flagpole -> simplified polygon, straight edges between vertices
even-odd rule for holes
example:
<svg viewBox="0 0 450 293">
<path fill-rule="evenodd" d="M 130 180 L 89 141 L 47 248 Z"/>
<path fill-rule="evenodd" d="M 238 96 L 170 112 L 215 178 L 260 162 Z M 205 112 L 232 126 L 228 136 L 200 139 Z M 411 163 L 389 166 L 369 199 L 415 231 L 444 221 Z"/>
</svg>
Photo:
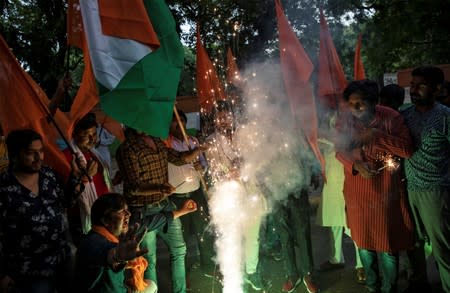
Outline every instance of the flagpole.
<svg viewBox="0 0 450 293">
<path fill-rule="evenodd" d="M 38 99 L 40 105 L 46 114 L 47 116 L 47 122 L 52 123 L 63 140 L 67 146 L 71 154 L 76 156 L 76 153 L 74 149 L 65 136 L 61 129 L 56 122 L 52 114 L 45 103 L 40 99 Z M 86 168 L 81 168 L 78 163 L 78 159 L 76 159 L 76 162 L 78 167 L 84 176 L 85 175 L 88 179 L 91 183 L 91 179 L 87 172 Z"/>
<path fill-rule="evenodd" d="M 187 145 L 189 150 L 191 151 L 192 149 L 189 143 L 189 142 L 183 123 L 182 123 L 177 109 L 175 103 L 173 109 L 178 124 L 180 128 L 184 139 Z M 204 179 L 201 173 L 196 169 L 197 172 L 199 176 L 201 184 L 207 196 L 208 199 L 209 197 L 208 188 Z"/>
</svg>

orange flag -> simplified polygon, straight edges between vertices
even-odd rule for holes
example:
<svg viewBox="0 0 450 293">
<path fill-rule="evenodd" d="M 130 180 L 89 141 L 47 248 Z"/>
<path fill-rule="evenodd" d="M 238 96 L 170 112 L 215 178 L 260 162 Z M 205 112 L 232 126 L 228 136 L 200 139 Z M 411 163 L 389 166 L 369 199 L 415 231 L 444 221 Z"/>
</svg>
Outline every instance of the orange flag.
<svg viewBox="0 0 450 293">
<path fill-rule="evenodd" d="M 92 68 L 90 60 L 88 47 L 83 28 L 82 18 L 80 10 L 79 0 L 69 0 L 68 12 L 67 13 L 68 45 L 80 48 L 83 52 L 83 57 L 85 66 L 80 86 L 72 104 L 69 116 L 72 124 L 68 131 L 70 135 L 74 123 L 92 110 L 95 105 L 99 103 L 99 96 L 96 84 L 96 80 L 93 74 Z"/>
<path fill-rule="evenodd" d="M 235 58 L 233 55 L 230 47 L 228 47 L 227 54 L 227 82 L 236 86 L 240 86 L 241 82 L 240 78 L 241 78 L 240 74 L 239 69 L 236 63 Z"/>
<path fill-rule="evenodd" d="M 113 36 L 126 39 L 131 39 L 146 44 L 154 50 L 161 46 L 156 33 L 153 28 L 143 1 L 141 0 L 115 0 L 112 6 L 110 0 L 99 0 L 99 14 L 101 19 L 102 31 L 105 35 Z"/>
<path fill-rule="evenodd" d="M 300 125 L 313 152 L 320 163 L 324 172 L 325 162 L 318 147 L 317 140 L 317 116 L 316 107 L 312 90 L 309 79 L 313 70 L 313 65 L 284 14 L 283 9 L 279 0 L 275 0 L 278 27 L 279 31 L 279 44 L 281 68 L 287 93 L 292 111 Z"/>
<path fill-rule="evenodd" d="M 45 108 L 41 101 L 41 97 L 47 99 L 46 95 L 40 88 L 31 78 L 27 78 L 28 74 L 24 71 L 12 53 L 4 39 L 0 35 L 0 121 L 5 135 L 12 130 L 26 127 L 32 122 L 39 120 L 47 115 Z"/>
<path fill-rule="evenodd" d="M 99 106 L 101 105 L 97 105 L 92 111 L 96 116 L 97 123 L 107 130 L 112 134 L 121 142 L 125 141 L 125 136 L 121 124 L 109 116 L 104 113 Z"/>
<path fill-rule="evenodd" d="M 337 109 L 340 99 L 342 99 L 342 94 L 347 84 L 344 72 L 333 42 L 328 25 L 323 14 L 322 8 L 320 10 L 320 41 L 319 58 L 318 81 L 318 98 L 321 103 L 326 106 L 333 109 Z"/>
<path fill-rule="evenodd" d="M 196 77 L 197 83 L 197 94 L 199 98 L 200 107 L 207 112 L 211 112 L 214 105 L 215 101 L 222 100 L 226 100 L 225 93 L 217 75 L 216 71 L 205 49 L 202 44 L 200 37 L 200 29 L 197 23 L 197 40 L 196 44 L 197 52 L 197 73 Z"/>
<path fill-rule="evenodd" d="M 17 61 L 15 57 L 9 49 L 4 39 L 0 35 L 0 77 L 0 117 L 0 122 L 5 134 L 17 129 L 31 128 L 40 133 L 43 138 L 45 149 L 44 162 L 55 169 L 60 174 L 68 174 L 69 166 L 55 142 L 57 136 L 56 129 L 49 124 L 47 118 L 49 111 L 47 106 L 49 101 L 45 93 L 22 68 Z M 62 112 L 57 111 L 55 118 L 62 124 L 58 125 L 64 130 L 67 126 L 67 120 Z"/>
<path fill-rule="evenodd" d="M 69 115 L 71 123 L 68 133 L 71 134 L 73 125 L 85 115 L 94 109 L 99 102 L 99 95 L 95 77 L 93 72 L 83 26 L 82 18 L 79 4 L 79 0 L 69 0 L 67 20 L 68 44 L 83 50 L 83 55 L 85 68 L 83 74 L 80 86 L 74 99 Z M 124 141 L 124 134 L 120 123 L 103 113 L 105 112 L 98 113 L 99 109 L 95 111 L 98 116 L 96 121 L 101 124 L 121 141 Z M 120 27 L 125 27 L 129 29 L 131 28 L 122 23 L 122 25 L 109 18 L 118 13 L 112 7 L 121 7 L 120 5 L 102 9 L 109 25 L 107 30 L 112 34 L 116 33 L 114 27 L 119 30 L 118 34 L 121 34 Z M 147 37 L 147 43 L 151 42 L 154 47 L 159 46 L 159 42 L 154 32 L 152 27 L 144 26 L 139 30 L 131 30 L 137 39 L 139 39 L 139 34 L 148 33 Z M 144 17 L 141 10 L 144 8 L 145 16 L 148 20 L 148 17 L 142 1 L 139 1 L 140 5 L 136 5 L 137 9 L 124 9 L 128 12 L 126 16 L 130 18 L 135 14 L 135 18 Z M 126 18 L 121 21 L 127 21 L 133 23 L 140 24 L 139 20 L 134 22 Z M 154 36 L 156 40 L 150 40 Z"/>
<path fill-rule="evenodd" d="M 355 51 L 354 62 L 354 80 L 361 80 L 366 79 L 365 72 L 361 56 L 362 36 L 361 32 L 358 36 L 358 38 Z"/>
</svg>

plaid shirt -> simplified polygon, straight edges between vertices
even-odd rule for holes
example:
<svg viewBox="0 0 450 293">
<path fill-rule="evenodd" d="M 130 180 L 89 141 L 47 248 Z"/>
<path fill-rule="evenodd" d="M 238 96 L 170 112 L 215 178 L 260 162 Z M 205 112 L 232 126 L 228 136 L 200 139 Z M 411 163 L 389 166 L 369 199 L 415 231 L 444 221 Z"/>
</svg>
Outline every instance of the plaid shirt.
<svg viewBox="0 0 450 293">
<path fill-rule="evenodd" d="M 146 205 L 156 203 L 160 201 L 165 197 L 162 193 L 158 193 L 150 195 L 138 195 L 138 188 L 140 184 L 168 184 L 168 161 L 179 166 L 187 163 L 181 159 L 181 153 L 166 147 L 164 143 L 158 138 L 152 137 L 157 149 L 154 151 L 145 140 L 145 136 L 141 135 L 131 135 L 119 147 L 116 154 L 116 159 L 124 181 L 124 194 L 127 199 L 129 205 Z"/>
</svg>

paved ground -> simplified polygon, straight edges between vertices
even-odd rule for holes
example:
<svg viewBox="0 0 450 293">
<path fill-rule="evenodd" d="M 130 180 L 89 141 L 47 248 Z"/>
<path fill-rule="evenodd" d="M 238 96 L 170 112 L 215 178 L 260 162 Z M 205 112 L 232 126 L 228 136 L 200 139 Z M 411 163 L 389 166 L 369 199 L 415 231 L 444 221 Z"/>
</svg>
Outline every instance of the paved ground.
<svg viewBox="0 0 450 293">
<path fill-rule="evenodd" d="M 347 236 L 344 240 L 344 253 L 347 263 L 345 268 L 333 271 L 321 273 L 317 273 L 317 280 L 323 293 L 361 293 L 366 292 L 363 285 L 356 284 L 354 268 L 354 248 L 351 240 Z M 260 260 L 260 264 L 263 277 L 271 282 L 272 286 L 264 291 L 267 293 L 272 292 L 280 292 L 284 278 L 283 263 L 261 254 Z M 329 240 L 326 228 L 315 226 L 314 215 L 311 220 L 312 226 L 312 239 L 314 255 L 314 259 L 316 267 L 326 260 Z M 193 270 L 190 275 L 191 292 L 210 293 L 221 293 L 221 288 L 220 283 L 216 282 L 211 279 L 204 276 L 202 270 L 198 268 Z M 159 293 L 171 293 L 170 284 L 169 260 L 167 251 L 163 243 L 159 243 L 158 248 L 160 256 L 158 262 Z M 428 267 L 429 279 L 433 287 L 433 293 L 441 293 L 438 274 L 432 258 L 428 259 Z M 188 262 L 195 261 L 195 256 L 196 250 L 195 241 L 191 240 L 188 241 L 188 249 L 191 253 L 188 257 Z M 405 276 L 401 276 L 399 283 L 399 292 L 402 292 L 408 285 Z M 295 292 L 300 293 L 307 292 L 304 286 L 300 285 Z M 251 288 L 245 288 L 245 292 L 251 293 L 254 292 Z"/>
</svg>

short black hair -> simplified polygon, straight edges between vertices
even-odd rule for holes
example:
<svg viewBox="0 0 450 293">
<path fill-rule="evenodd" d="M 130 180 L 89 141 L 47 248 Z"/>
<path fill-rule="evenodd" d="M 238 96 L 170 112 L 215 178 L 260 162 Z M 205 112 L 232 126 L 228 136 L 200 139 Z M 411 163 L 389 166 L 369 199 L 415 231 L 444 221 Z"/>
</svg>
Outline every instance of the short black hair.
<svg viewBox="0 0 450 293">
<path fill-rule="evenodd" d="M 380 96 L 380 100 L 383 99 L 387 101 L 388 101 L 389 105 L 396 108 L 397 109 L 402 105 L 403 105 L 405 97 L 405 92 L 404 88 L 396 84 L 391 84 L 384 86 L 381 90 L 379 96 Z"/>
<path fill-rule="evenodd" d="M 75 133 L 93 128 L 93 127 L 97 127 L 96 117 L 95 113 L 89 113 L 87 114 L 75 123 L 74 130 L 73 132 Z"/>
<path fill-rule="evenodd" d="M 343 93 L 343 97 L 345 101 L 349 101 L 349 97 L 353 94 L 357 94 L 361 95 L 363 99 L 371 103 L 372 104 L 377 104 L 378 102 L 378 91 L 379 89 L 377 84 L 375 81 L 369 80 L 365 79 L 367 80 L 364 80 L 352 81 L 346 88 Z"/>
<path fill-rule="evenodd" d="M 178 114 L 180 118 L 181 119 L 185 121 L 186 123 L 187 121 L 187 116 L 184 111 L 177 109 Z M 174 111 L 172 119 L 174 121 L 176 120 L 176 116 Z"/>
<path fill-rule="evenodd" d="M 10 132 L 7 137 L 6 140 L 8 155 L 11 158 L 17 158 L 21 150 L 27 149 L 31 144 L 34 141 L 38 140 L 43 141 L 42 137 L 39 133 L 32 129 L 22 129 L 20 130 L 15 130 Z"/>
<path fill-rule="evenodd" d="M 99 225 L 104 226 L 103 219 L 109 219 L 111 212 L 120 210 L 124 208 L 126 204 L 125 198 L 121 194 L 115 193 L 107 193 L 97 198 L 91 208 L 91 219 L 92 225 Z"/>
<path fill-rule="evenodd" d="M 439 85 L 442 85 L 444 81 L 444 75 L 443 70 L 439 68 L 434 66 L 422 66 L 414 69 L 411 74 L 414 78 L 414 76 L 418 76 L 422 77 L 426 80 L 427 84 L 435 88 Z"/>
</svg>

